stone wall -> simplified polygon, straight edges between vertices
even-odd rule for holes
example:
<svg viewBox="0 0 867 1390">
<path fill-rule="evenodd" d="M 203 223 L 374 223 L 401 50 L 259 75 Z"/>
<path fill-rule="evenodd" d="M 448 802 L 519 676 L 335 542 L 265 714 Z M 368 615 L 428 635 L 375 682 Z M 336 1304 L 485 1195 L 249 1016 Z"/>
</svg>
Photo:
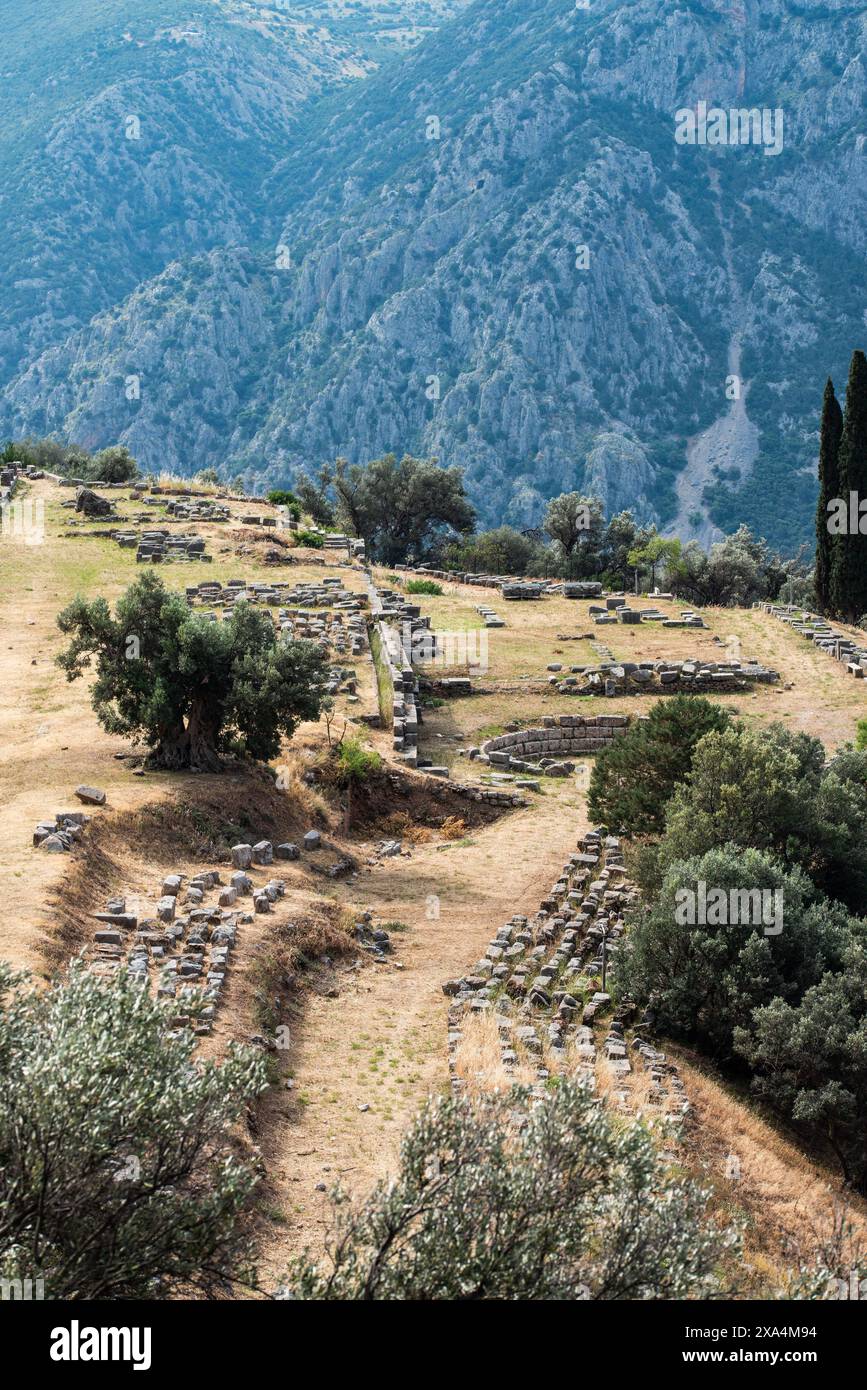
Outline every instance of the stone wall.
<svg viewBox="0 0 867 1390">
<path fill-rule="evenodd" d="M 600 1071 L 605 1074 L 605 1099 L 619 1110 L 636 1113 L 648 1102 L 673 1125 L 668 1143 L 690 1110 L 677 1066 L 648 1041 L 649 1017 L 644 1017 L 630 1038 L 637 1011 L 627 1000 L 612 1011 L 612 997 L 603 984 L 603 968 L 612 969 L 625 931 L 625 914 L 637 898 L 637 891 L 627 878 L 619 839 L 593 831 L 583 837 L 533 917 L 513 916 L 492 938 L 482 958 L 463 976 L 445 983 L 442 990 L 452 1000 L 448 1012 L 449 1071 L 453 1090 L 458 1094 L 467 1085 L 459 1073 L 459 1057 L 467 1018 L 475 1014 L 495 1014 L 503 1068 L 507 1074 L 524 1061 L 536 1066 L 534 1094 L 543 1095 L 553 1067 L 582 1081 L 592 1092 L 597 1089 Z M 649 1075 L 649 1087 L 631 1091 L 635 1066 Z M 593 1027 L 610 1015 L 601 1044 Z"/>
<path fill-rule="evenodd" d="M 511 767 L 516 761 L 526 764 L 577 754 L 594 753 L 607 746 L 626 732 L 630 722 L 629 715 L 612 715 L 580 716 L 562 715 L 544 719 L 542 727 L 505 733 L 489 739 L 481 746 L 480 756 L 493 765 Z"/>
<path fill-rule="evenodd" d="M 559 674 L 566 668 L 560 663 L 553 663 L 548 667 L 550 683 L 563 695 L 587 696 L 604 694 L 608 697 L 634 695 L 672 695 L 678 693 L 710 694 L 743 692 L 758 683 L 773 683 L 779 680 L 779 673 L 757 663 L 725 662 L 711 662 L 697 658 L 693 660 L 660 660 L 635 663 L 625 662 L 605 662 L 596 667 L 572 666 L 568 675 Z"/>
<path fill-rule="evenodd" d="M 422 620 L 417 606 L 405 603 L 390 590 L 377 588 L 368 575 L 368 588 L 371 622 L 378 638 L 379 656 L 392 704 L 391 713 L 394 751 L 400 754 L 403 760 L 413 765 L 417 762 L 419 715 L 417 701 L 418 683 L 402 641 L 402 627 L 405 623 L 429 626 L 429 619 Z"/>
</svg>

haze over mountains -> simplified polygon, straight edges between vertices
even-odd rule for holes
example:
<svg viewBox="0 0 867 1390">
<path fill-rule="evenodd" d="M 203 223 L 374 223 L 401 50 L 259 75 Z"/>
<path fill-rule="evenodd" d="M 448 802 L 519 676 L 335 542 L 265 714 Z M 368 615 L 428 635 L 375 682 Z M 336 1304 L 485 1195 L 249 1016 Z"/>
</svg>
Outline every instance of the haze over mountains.
<svg viewBox="0 0 867 1390">
<path fill-rule="evenodd" d="M 4 104 L 0 122 L 0 215 L 5 236 L 0 303 L 0 433 L 48 433 L 92 447 L 123 441 L 147 469 L 243 471 L 248 485 L 279 481 L 340 455 L 362 462 L 387 450 L 429 454 L 466 467 L 469 491 L 485 523 L 537 524 L 547 497 L 577 487 L 703 541 L 744 521 L 790 550 L 811 533 L 818 414 L 827 373 L 842 387 L 850 349 L 864 344 L 867 222 L 866 18 L 859 4 L 744 0 L 590 0 L 493 0 L 268 6 L 232 0 L 63 1 L 53 7 L 50 28 L 4 0 Z M 674 113 L 703 100 L 722 107 L 781 108 L 786 124 L 783 152 L 677 145 Z"/>
</svg>

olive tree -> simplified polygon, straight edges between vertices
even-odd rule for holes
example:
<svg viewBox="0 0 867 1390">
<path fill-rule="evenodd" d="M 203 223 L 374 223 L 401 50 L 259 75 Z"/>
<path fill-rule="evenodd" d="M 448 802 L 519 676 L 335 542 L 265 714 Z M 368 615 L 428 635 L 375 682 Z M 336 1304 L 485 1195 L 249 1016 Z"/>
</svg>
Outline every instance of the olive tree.
<svg viewBox="0 0 867 1390">
<path fill-rule="evenodd" d="M 625 1122 L 598 1105 L 591 1094 L 573 1081 L 563 1081 L 537 1102 L 522 1089 L 480 1098 L 438 1098 L 428 1103 L 404 1141 L 398 1175 L 356 1205 L 334 1193 L 336 1224 L 323 1258 L 300 1257 L 289 1272 L 283 1296 L 327 1300 L 604 1300 L 703 1299 L 720 1293 L 719 1261 L 737 1248 L 737 1233 L 705 1222 L 703 1210 L 708 1195 L 684 1179 L 667 1174 L 656 1139 L 643 1123 Z"/>
<path fill-rule="evenodd" d="M 230 1133 L 247 1103 L 265 1088 L 264 1066 L 260 1053 L 233 1047 L 222 1064 L 195 1061 L 193 1032 L 171 1033 L 172 1007 L 155 1001 L 144 987 L 125 976 L 112 983 L 101 982 L 77 963 L 67 979 L 44 991 L 0 965 L 0 1277 L 7 1280 L 43 1279 L 46 1298 L 61 1300 L 157 1298 L 194 1290 L 209 1296 L 253 1275 L 247 1267 L 250 1253 L 239 1219 L 254 1189 L 257 1175 L 233 1153 Z"/>
<path fill-rule="evenodd" d="M 101 724 L 108 732 L 134 736 L 146 742 L 153 767 L 218 771 L 224 751 L 243 751 L 260 760 L 277 756 L 282 736 L 291 736 L 300 721 L 317 719 L 326 700 L 327 658 L 317 644 L 306 641 L 288 642 L 278 638 L 269 615 L 257 612 L 246 602 L 237 602 L 228 621 L 212 623 L 191 611 L 181 596 L 168 590 L 157 576 L 146 573 L 121 596 L 113 616 L 104 598 L 87 601 L 79 597 L 58 616 L 58 626 L 73 639 L 57 659 L 70 681 L 80 678 L 94 661 L 97 673 L 90 698 Z"/>
</svg>

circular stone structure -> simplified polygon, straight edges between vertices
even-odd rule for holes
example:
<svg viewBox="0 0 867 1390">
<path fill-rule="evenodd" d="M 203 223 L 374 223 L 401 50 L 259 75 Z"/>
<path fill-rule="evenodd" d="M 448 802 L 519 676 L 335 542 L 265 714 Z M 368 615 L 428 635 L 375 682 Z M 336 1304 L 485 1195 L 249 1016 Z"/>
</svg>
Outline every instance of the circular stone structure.
<svg viewBox="0 0 867 1390">
<path fill-rule="evenodd" d="M 625 715 L 600 715 L 587 717 L 563 715 L 544 719 L 542 727 L 507 733 L 488 739 L 481 747 L 481 753 L 491 764 L 508 766 L 511 759 L 535 761 L 539 759 L 598 752 L 627 731 L 631 719 Z"/>
</svg>

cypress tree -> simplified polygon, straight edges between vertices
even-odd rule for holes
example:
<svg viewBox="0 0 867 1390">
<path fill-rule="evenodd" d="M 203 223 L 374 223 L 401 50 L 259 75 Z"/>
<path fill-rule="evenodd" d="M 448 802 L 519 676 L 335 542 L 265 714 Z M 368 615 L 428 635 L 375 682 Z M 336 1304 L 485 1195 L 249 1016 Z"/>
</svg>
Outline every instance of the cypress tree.
<svg viewBox="0 0 867 1390">
<path fill-rule="evenodd" d="M 847 387 L 844 423 L 838 454 L 839 496 L 845 504 L 847 519 L 850 493 L 856 493 L 859 501 L 867 499 L 867 359 L 861 350 L 853 352 Z M 862 535 L 857 526 L 851 527 L 847 521 L 835 537 L 832 527 L 831 568 L 831 597 L 833 610 L 845 621 L 855 622 L 867 612 L 867 534 Z"/>
<path fill-rule="evenodd" d="M 828 501 L 839 496 L 838 452 L 843 425 L 842 411 L 836 397 L 832 380 L 829 376 L 824 394 L 820 435 L 819 466 L 819 490 L 816 515 L 816 546 L 815 587 L 819 608 L 826 614 L 832 611 L 831 589 L 832 550 L 837 538 L 830 535 L 828 528 Z"/>
</svg>

